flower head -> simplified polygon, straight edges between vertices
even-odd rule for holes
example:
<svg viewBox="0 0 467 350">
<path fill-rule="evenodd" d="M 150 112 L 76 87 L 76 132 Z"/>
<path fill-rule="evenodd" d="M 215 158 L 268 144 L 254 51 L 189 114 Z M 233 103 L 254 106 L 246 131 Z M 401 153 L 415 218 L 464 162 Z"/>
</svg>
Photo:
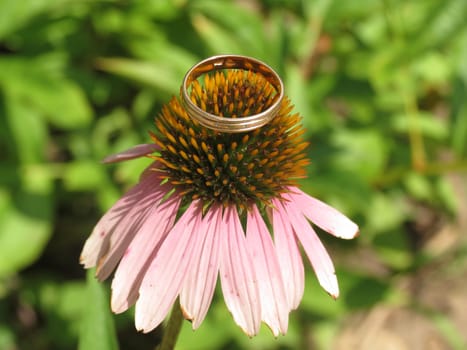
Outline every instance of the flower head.
<svg viewBox="0 0 467 350">
<path fill-rule="evenodd" d="M 288 99 L 283 100 L 278 114 L 272 121 L 253 131 L 231 134 L 205 128 L 191 118 L 177 98 L 172 98 L 155 120 L 155 130 L 150 133 L 152 142 L 106 158 L 104 162 L 115 162 L 145 156 L 154 160 L 143 173 L 138 184 L 129 190 L 99 221 L 84 247 L 80 260 L 85 267 L 97 266 L 97 277 L 101 280 L 108 278 L 113 271 L 111 308 L 115 313 L 123 312 L 136 303 L 135 321 L 137 329 L 147 332 L 159 326 L 178 297 L 185 318 L 190 319 L 195 330 L 206 316 L 219 277 L 225 302 L 235 321 L 248 335 L 256 335 L 263 320 L 275 335 L 287 333 L 289 312 L 299 305 L 304 289 L 304 268 L 299 246 L 303 247 L 322 287 L 335 299 L 339 293 L 333 263 L 310 223 L 340 238 L 351 239 L 357 234 L 359 227 L 336 210 L 299 190 L 296 180 L 305 176 L 305 167 L 308 163 L 304 151 L 308 144 L 302 138 L 303 131 L 299 115 L 291 113 L 293 107 Z M 194 81 L 190 96 L 193 103 L 210 113 L 227 118 L 239 118 L 263 111 L 274 102 L 274 88 L 262 75 L 242 70 L 227 70 L 204 75 L 204 82 Z"/>
</svg>

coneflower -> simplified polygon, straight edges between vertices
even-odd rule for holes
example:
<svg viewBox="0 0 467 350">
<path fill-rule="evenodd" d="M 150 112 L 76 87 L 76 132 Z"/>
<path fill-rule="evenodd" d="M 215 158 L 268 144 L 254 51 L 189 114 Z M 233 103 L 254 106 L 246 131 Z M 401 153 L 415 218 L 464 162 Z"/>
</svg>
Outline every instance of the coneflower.
<svg viewBox="0 0 467 350">
<path fill-rule="evenodd" d="M 109 163 L 145 156 L 152 160 L 137 185 L 130 189 L 99 221 L 85 244 L 80 261 L 86 268 L 97 266 L 97 278 L 104 281 L 115 270 L 112 285 L 111 309 L 118 314 L 136 303 L 135 320 L 137 330 L 151 331 L 163 321 L 178 297 L 184 317 L 191 321 L 194 329 L 200 326 L 209 309 L 219 276 L 225 302 L 235 321 L 249 337 L 257 334 L 263 320 L 275 335 L 287 333 L 289 312 L 299 306 L 304 290 L 304 268 L 300 252 L 300 244 L 309 259 L 321 286 L 334 298 L 338 298 L 339 290 L 333 264 L 311 223 L 339 238 L 352 239 L 358 232 L 358 226 L 333 208 L 298 189 L 297 180 L 304 177 L 308 161 L 304 152 L 308 144 L 302 137 L 301 118 L 287 98 L 282 99 L 277 115 L 266 124 L 251 131 L 230 133 L 207 128 L 191 117 L 179 99 L 173 98 L 155 119 L 155 128 L 150 134 L 153 143 L 136 146 L 129 150 L 106 158 L 105 162 Z M 270 81 L 256 71 L 239 69 L 225 69 L 205 73 L 203 81 L 193 80 L 190 92 L 190 100 L 202 110 L 224 118 L 241 118 L 260 113 L 274 104 L 277 93 Z"/>
</svg>

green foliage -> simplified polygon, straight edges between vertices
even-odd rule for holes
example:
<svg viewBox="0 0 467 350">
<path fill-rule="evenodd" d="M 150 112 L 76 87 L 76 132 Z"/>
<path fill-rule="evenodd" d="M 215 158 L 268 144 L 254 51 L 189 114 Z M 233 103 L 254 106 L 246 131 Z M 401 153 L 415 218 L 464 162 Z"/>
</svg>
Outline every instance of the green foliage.
<svg viewBox="0 0 467 350">
<path fill-rule="evenodd" d="M 197 61 L 213 54 L 232 53 L 248 55 L 266 61 L 280 73 L 296 111 L 301 114 L 311 143 L 309 177 L 302 184 L 304 189 L 344 211 L 361 226 L 361 237 L 355 242 L 337 242 L 322 236 L 336 258 L 342 298 L 335 302 L 321 291 L 309 268 L 304 303 L 291 317 L 288 335 L 275 340 L 266 328 L 251 341 L 231 321 L 219 297 L 199 330 L 194 332 L 185 323 L 179 349 L 292 349 L 304 347 L 306 335 L 314 331 L 314 342 L 321 348 L 328 348 L 343 317 L 398 298 L 396 276 L 412 277 L 423 260 L 427 265 L 433 258 L 423 248 L 423 235 L 409 228 L 420 220 L 419 207 L 428 208 L 445 222 L 459 215 L 458 195 L 448 174 L 467 171 L 467 2 L 463 0 L 431 0 L 301 1 L 269 0 L 245 1 L 223 0 L 124 1 L 0 0 L 0 212 L 0 348 L 73 349 L 79 341 L 79 349 L 112 349 L 135 343 L 139 349 L 153 348 L 159 340 L 153 336 L 136 335 L 131 315 L 116 317 L 116 331 L 109 315 L 107 288 L 88 278 L 85 290 L 84 273 L 78 265 L 79 250 L 99 217 L 137 177 L 148 161 L 142 159 L 109 167 L 98 163 L 104 156 L 147 141 L 152 119 L 172 95 L 177 95 L 184 73 Z M 379 274 L 363 261 L 341 270 L 353 251 L 369 250 L 385 274 Z M 21 316 L 28 309 L 32 317 Z"/>
<path fill-rule="evenodd" d="M 88 302 L 83 304 L 82 315 L 83 316 L 82 327 L 79 345 L 80 350 L 94 349 L 99 350 L 113 350 L 118 349 L 115 330 L 113 322 L 108 305 L 109 294 L 104 290 L 104 286 L 95 279 L 93 270 L 89 270 L 87 274 L 87 298 L 85 298 Z"/>
</svg>

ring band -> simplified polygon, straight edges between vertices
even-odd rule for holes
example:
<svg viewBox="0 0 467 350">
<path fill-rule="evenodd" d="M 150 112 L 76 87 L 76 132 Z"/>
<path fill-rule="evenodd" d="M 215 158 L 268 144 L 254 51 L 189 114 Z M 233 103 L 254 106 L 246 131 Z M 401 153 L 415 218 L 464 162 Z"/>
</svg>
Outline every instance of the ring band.
<svg viewBox="0 0 467 350">
<path fill-rule="evenodd" d="M 217 131 L 229 133 L 237 133 L 251 131 L 264 125 L 274 118 L 279 111 L 284 95 L 284 88 L 283 83 L 278 74 L 268 65 L 256 59 L 245 56 L 237 55 L 220 55 L 210 57 L 194 65 L 185 75 L 181 88 L 181 98 L 189 116 L 195 119 L 202 125 L 206 127 Z M 200 76 L 206 73 L 223 69 L 239 69 L 246 70 L 261 74 L 276 90 L 275 100 L 270 107 L 260 113 L 238 118 L 228 118 L 219 116 L 205 111 L 191 101 L 188 91 L 189 86 Z"/>
</svg>

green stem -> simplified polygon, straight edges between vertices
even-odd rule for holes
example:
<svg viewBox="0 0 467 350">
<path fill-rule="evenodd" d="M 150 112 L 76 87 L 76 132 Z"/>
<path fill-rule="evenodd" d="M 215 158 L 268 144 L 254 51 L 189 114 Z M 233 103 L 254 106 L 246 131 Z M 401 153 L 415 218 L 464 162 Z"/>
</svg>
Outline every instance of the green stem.
<svg viewBox="0 0 467 350">
<path fill-rule="evenodd" d="M 406 92 L 406 96 L 405 109 L 407 115 L 409 119 L 409 138 L 411 149 L 412 167 L 416 170 L 424 172 L 426 165 L 426 157 L 424 144 L 423 137 L 420 131 L 419 121 L 418 110 L 414 96 L 408 92 Z"/>
<path fill-rule="evenodd" d="M 181 328 L 183 319 L 184 319 L 179 304 L 176 302 L 173 307 L 169 320 L 166 325 L 163 336 L 162 341 L 156 350 L 173 350 L 175 347 Z"/>
</svg>

